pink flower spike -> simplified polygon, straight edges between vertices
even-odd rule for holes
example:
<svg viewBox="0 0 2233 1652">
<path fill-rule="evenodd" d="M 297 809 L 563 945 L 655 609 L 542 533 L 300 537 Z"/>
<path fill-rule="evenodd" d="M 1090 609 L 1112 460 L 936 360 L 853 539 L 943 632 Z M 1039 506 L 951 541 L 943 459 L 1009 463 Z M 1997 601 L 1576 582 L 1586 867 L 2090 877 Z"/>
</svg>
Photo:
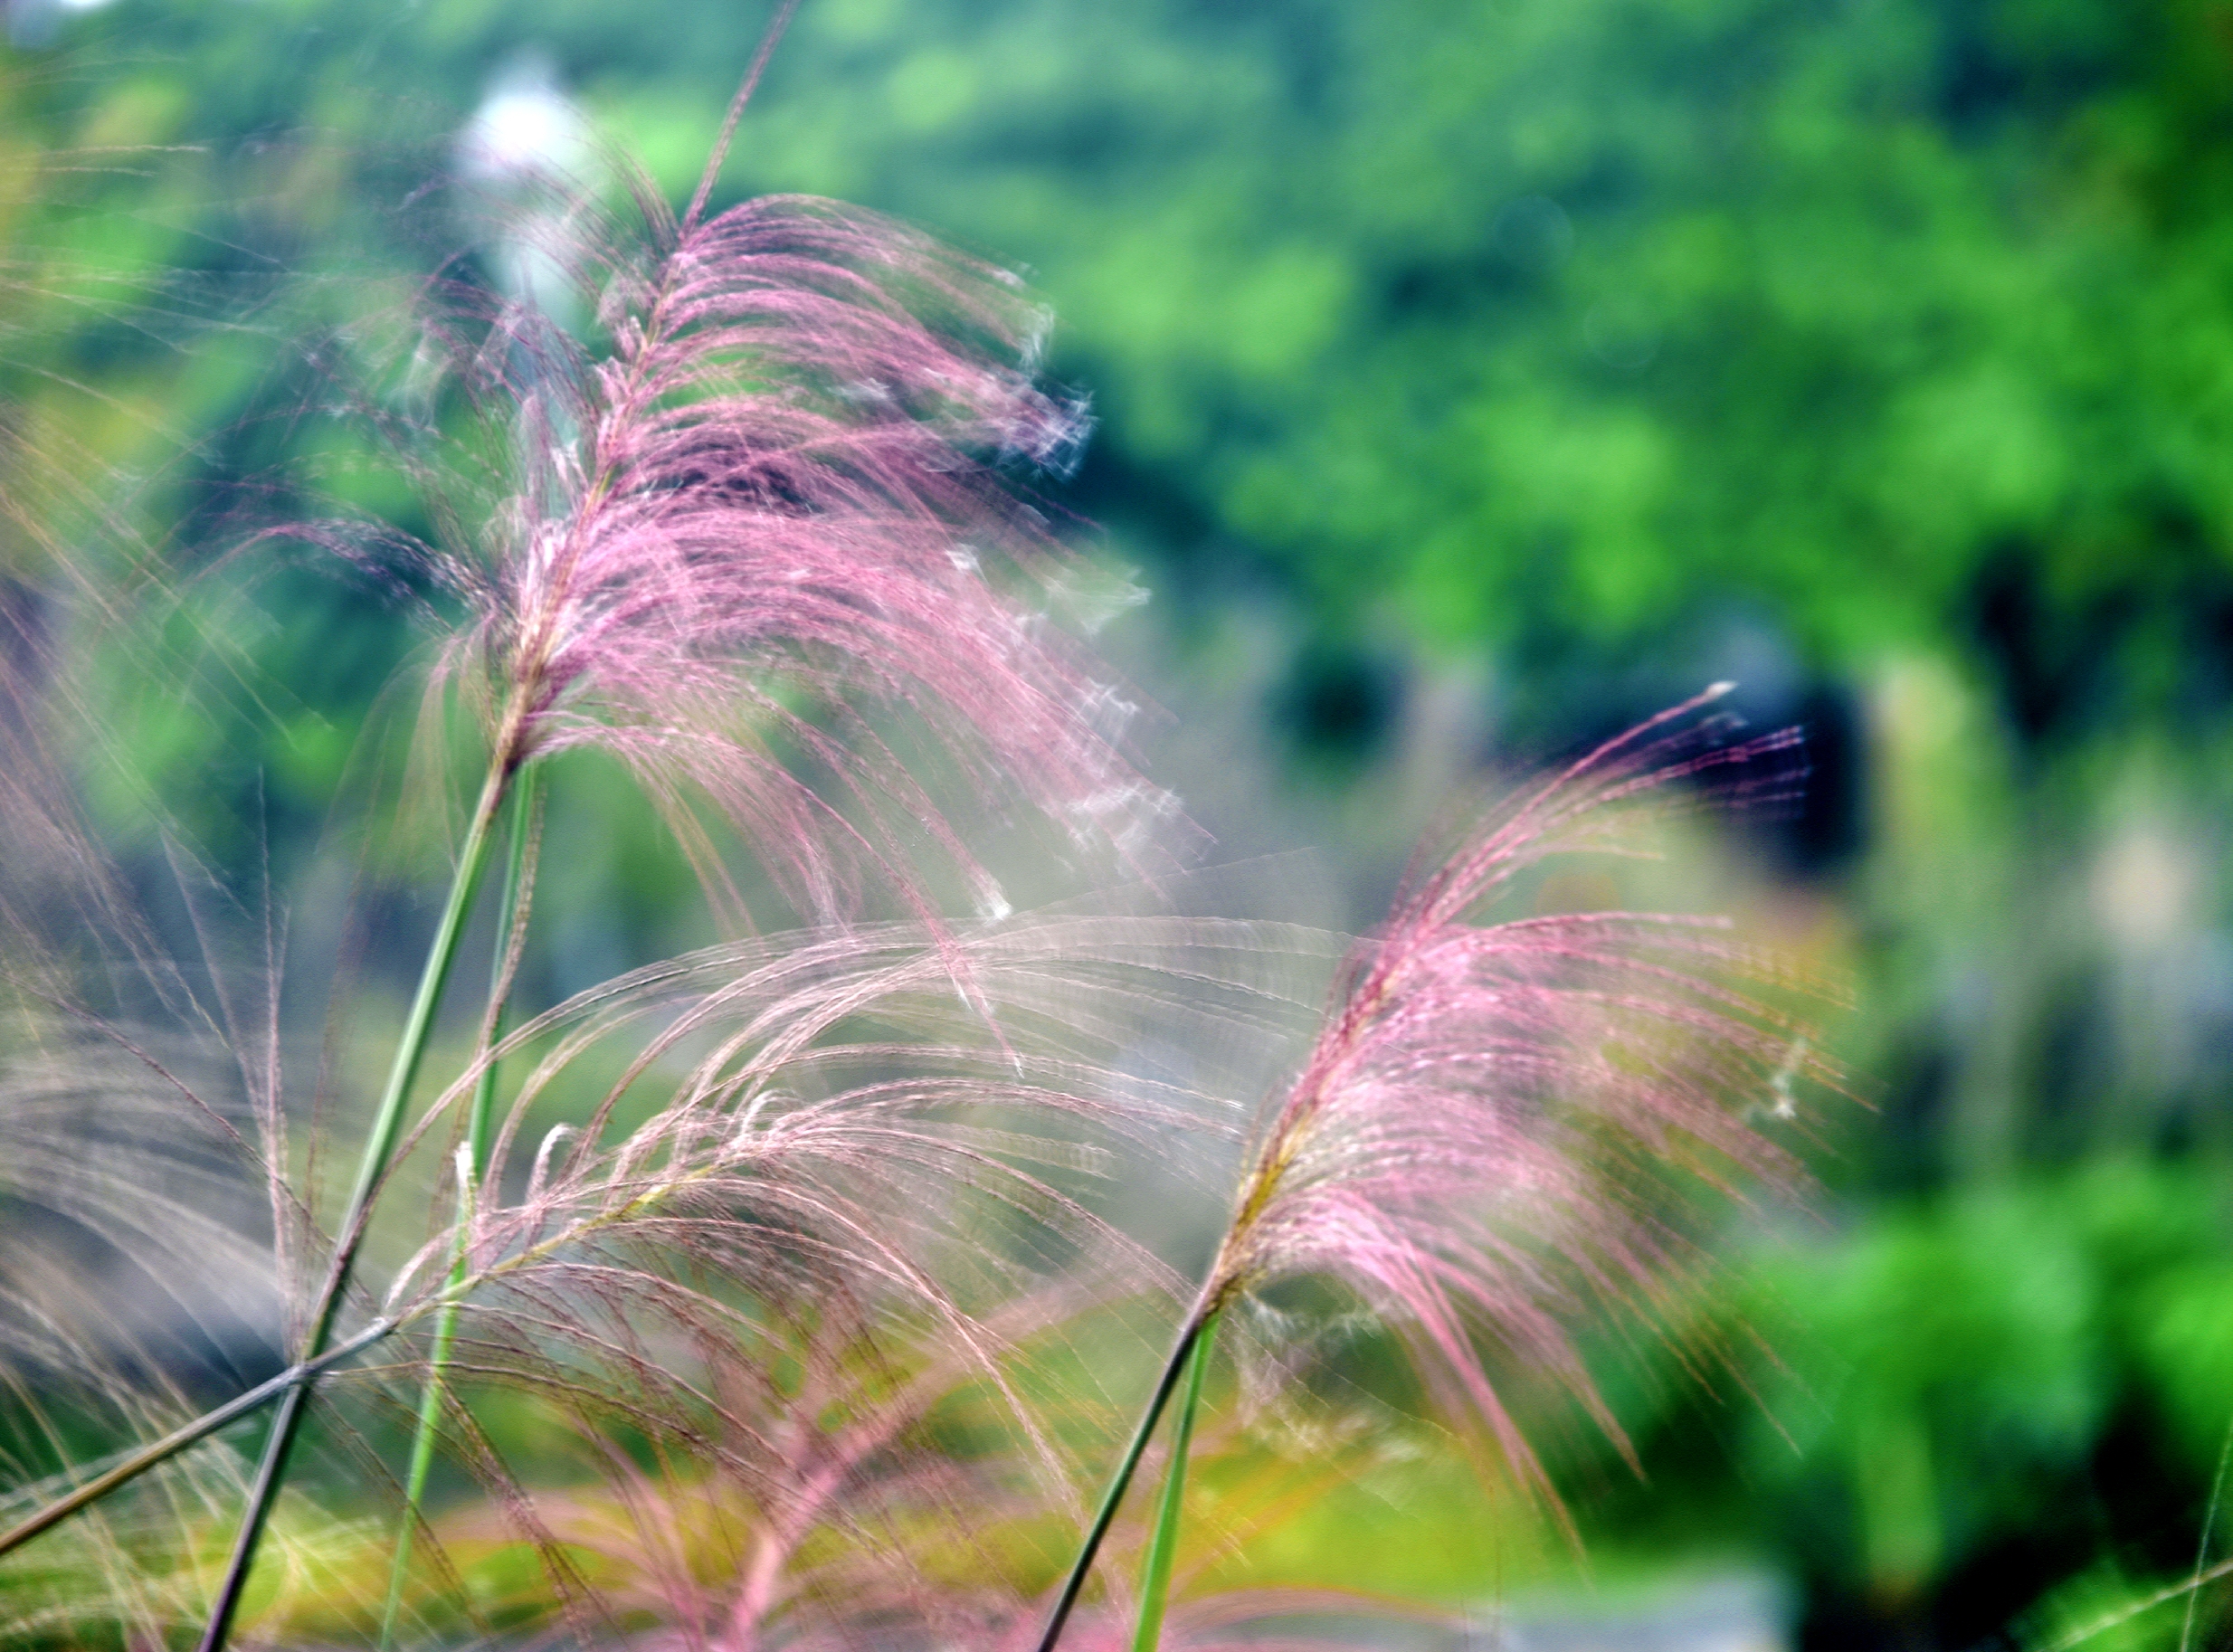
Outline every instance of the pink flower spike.
<svg viewBox="0 0 2233 1652">
<path fill-rule="evenodd" d="M 480 701 L 503 764 L 591 744 L 613 752 L 667 808 L 718 888 L 717 860 L 688 812 L 699 796 L 737 829 L 801 912 L 820 919 L 856 907 L 864 872 L 925 905 L 925 857 L 962 877 L 980 910 L 1004 910 L 998 888 L 948 821 L 950 801 L 1002 819 L 1021 811 L 1055 821 L 1063 854 L 1113 852 L 1131 872 L 1155 868 L 1175 806 L 1136 773 L 1118 745 L 1131 707 L 1045 614 L 1088 575 L 1008 474 L 1070 463 L 1088 425 L 1081 403 L 1041 389 L 1031 376 L 1048 318 L 1014 278 L 884 217 L 823 200 L 766 197 L 679 224 L 641 177 L 630 215 L 543 179 L 515 202 L 515 243 L 531 240 L 538 269 L 563 272 L 604 345 L 588 347 L 536 308 L 459 281 L 437 283 L 413 355 L 413 398 L 432 407 L 427 364 L 482 420 L 477 444 L 419 418 L 439 457 L 421 466 L 449 526 L 441 546 L 328 527 L 306 534 L 362 562 L 408 562 L 465 603 L 470 624 L 448 644 L 440 680 L 465 683 Z M 477 501 L 456 497 L 474 454 L 492 471 Z"/>
<path fill-rule="evenodd" d="M 1687 781 L 1710 782 L 1725 800 L 1784 795 L 1799 778 L 1794 730 L 1736 740 L 1727 719 L 1696 717 L 1715 689 L 1605 745 L 1462 840 L 1444 863 L 1413 878 L 1380 934 L 1360 944 L 1345 966 L 1325 1028 L 1263 1130 L 1197 1315 L 1280 1278 L 1316 1274 L 1340 1281 L 1412 1343 L 1444 1400 L 1483 1419 L 1521 1479 L 1548 1492 L 1541 1467 L 1488 1375 L 1491 1349 L 1559 1380 L 1626 1450 L 1570 1339 L 1579 1294 L 1615 1303 L 1651 1300 L 1670 1260 L 1683 1186 L 1789 1182 L 1797 1166 L 1756 1125 L 1779 1077 L 1834 1078 L 1798 1026 L 1734 983 L 1774 973 L 1733 948 L 1718 921 L 1615 911 L 1483 921 L 1481 911 L 1528 868 L 1567 851 L 1632 853 L 1636 808 L 1679 802 Z"/>
</svg>

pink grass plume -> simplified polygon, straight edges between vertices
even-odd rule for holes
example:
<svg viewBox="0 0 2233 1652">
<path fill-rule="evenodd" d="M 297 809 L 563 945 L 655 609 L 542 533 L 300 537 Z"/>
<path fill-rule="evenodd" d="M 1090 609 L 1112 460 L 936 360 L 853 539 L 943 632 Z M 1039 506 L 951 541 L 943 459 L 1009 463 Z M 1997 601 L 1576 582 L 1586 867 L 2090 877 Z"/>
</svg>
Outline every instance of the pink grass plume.
<svg viewBox="0 0 2233 1652">
<path fill-rule="evenodd" d="M 1739 985 L 1772 966 L 1731 944 L 1724 921 L 1613 910 L 1485 920 L 1487 909 L 1527 869 L 1560 853 L 1635 853 L 1636 807 L 1677 804 L 1690 782 L 1737 801 L 1774 796 L 1796 783 L 1797 730 L 1738 739 L 1727 722 L 1696 715 L 1728 688 L 1718 686 L 1604 744 L 1464 839 L 1444 862 L 1411 878 L 1380 932 L 1361 943 L 1345 966 L 1325 1028 L 1263 1132 L 1202 1298 L 1209 1309 L 1282 1277 L 1313 1274 L 1338 1279 L 1424 1354 L 1423 1371 L 1446 1400 L 1484 1419 L 1515 1471 L 1546 1491 L 1538 1463 L 1490 1381 L 1483 1343 L 1562 1380 L 1619 1443 L 1619 1428 L 1594 1393 L 1568 1328 L 1590 1296 L 1604 1306 L 1651 1295 L 1668 1261 L 1682 1188 L 1788 1182 L 1796 1170 L 1785 1149 L 1758 1130 L 1756 1100 L 1803 1046 L 1798 1027 Z"/>
<path fill-rule="evenodd" d="M 1231 1306 L 1268 1285 L 1307 1275 L 1335 1281 L 1411 1345 L 1427 1385 L 1454 1415 L 1478 1418 L 1510 1470 L 1564 1522 L 1544 1471 L 1490 1374 L 1499 1362 L 1550 1376 L 1569 1390 L 1625 1454 L 1628 1444 L 1594 1388 L 1573 1337 L 1585 1312 L 1653 1301 L 1678 1249 L 1685 1206 L 1703 1186 L 1731 1192 L 1796 1177 L 1789 1152 L 1757 1128 L 1759 1098 L 1802 1076 L 1830 1078 L 1800 1027 L 1749 989 L 1776 967 L 1731 943 L 1723 921 L 1612 910 L 1491 919 L 1490 909 L 1528 869 L 1563 853 L 1637 854 L 1638 812 L 1675 808 L 1702 789 L 1730 803 L 1786 797 L 1801 777 L 1795 729 L 1741 739 L 1732 719 L 1700 714 L 1729 690 L 1720 684 L 1601 745 L 1466 833 L 1439 860 L 1422 853 L 1384 925 L 1345 960 L 1321 1030 L 1257 1134 L 1224 1237 L 1144 1416 L 1036 1644 L 1053 1647 L 1183 1363 Z"/>
<path fill-rule="evenodd" d="M 1132 706 L 1053 618 L 1066 604 L 1090 624 L 1090 588 L 1112 586 L 1069 552 L 1017 479 L 1071 464 L 1090 424 L 1081 401 L 1042 387 L 1035 375 L 1049 317 L 1016 278 L 882 215 L 822 199 L 774 195 L 677 219 L 650 183 L 614 160 L 633 185 L 625 211 L 555 177 L 518 181 L 505 233 L 578 309 L 570 328 L 527 299 L 454 278 L 431 282 L 376 419 L 404 450 L 443 528 L 434 543 L 347 523 L 290 528 L 416 590 L 432 584 L 463 604 L 438 674 L 480 702 L 500 764 L 589 745 L 610 750 L 663 802 L 717 891 L 725 881 L 689 800 L 710 801 L 804 916 L 847 916 L 869 878 L 920 897 L 926 864 L 960 876 L 981 910 L 1006 905 L 949 816 L 952 808 L 1052 819 L 1064 855 L 1114 855 L 1134 871 L 1155 864 L 1173 802 L 1137 775 L 1120 746 Z M 459 441 L 460 405 L 478 433 Z"/>
</svg>

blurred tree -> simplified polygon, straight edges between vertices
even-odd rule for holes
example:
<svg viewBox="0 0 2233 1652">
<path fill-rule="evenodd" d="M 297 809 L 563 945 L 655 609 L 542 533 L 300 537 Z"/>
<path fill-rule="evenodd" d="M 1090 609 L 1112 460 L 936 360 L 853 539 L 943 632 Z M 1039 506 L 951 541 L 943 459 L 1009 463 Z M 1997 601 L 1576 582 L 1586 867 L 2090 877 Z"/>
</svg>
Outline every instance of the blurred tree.
<svg viewBox="0 0 2233 1652">
<path fill-rule="evenodd" d="M 2181 3 L 1715 0 L 1412 0 L 1368 7 L 1302 0 L 1102 10 L 1051 0 L 916 5 L 826 0 L 804 8 L 731 172 L 736 188 L 812 188 L 927 219 L 1032 264 L 1063 316 L 1062 361 L 1105 398 L 1098 494 L 1159 522 L 1169 557 L 1234 550 L 1308 595 L 1327 632 L 1393 626 L 1447 648 L 1633 648 L 1726 608 L 1763 615 L 1818 665 L 1850 665 L 1892 647 L 1954 652 L 1985 668 L 2023 735 L 2218 710 L 2233 690 L 2233 489 L 2219 458 L 2233 423 L 2233 165 L 2213 151 L 2233 104 L 2224 6 Z M 760 19 L 689 0 L 628 6 L 498 0 L 381 13 L 308 0 L 217 9 L 123 0 L 50 31 L 63 72 L 37 75 L 56 128 L 82 144 L 192 143 L 271 180 L 252 202 L 229 184 L 230 259 L 269 257 L 343 211 L 334 189 L 285 189 L 308 166 L 337 184 L 375 147 L 453 131 L 490 76 L 534 61 L 632 138 L 679 185 Z M 211 228 L 139 210 L 113 257 L 229 259 Z M 15 97 L 43 60 L 18 52 Z"/>
<path fill-rule="evenodd" d="M 2000 914 L 2096 829 L 2075 784 L 2035 810 L 2033 786 L 2070 751 L 2214 741 L 2233 699 L 2233 168 L 2219 140 L 2233 107 L 2226 6 L 2081 0 L 1172 0 L 1116 12 L 1061 0 L 810 0 L 752 112 L 727 188 L 825 192 L 924 220 L 1031 268 L 1059 313 L 1056 370 L 1097 394 L 1106 420 L 1069 501 L 1109 524 L 1189 623 L 1212 632 L 1235 590 L 1271 593 L 1300 619 L 1268 709 L 1339 773 L 1375 759 L 1416 714 L 1418 672 L 1488 660 L 1507 742 L 1554 747 L 1721 674 L 1747 679 L 1759 713 L 1816 724 L 1820 777 L 1794 842 L 1802 869 L 1846 867 L 1871 828 L 1875 917 L 1939 957 L 1907 1027 L 1917 1093 L 1963 1010 L 1953 982 L 1992 975 L 1998 1002 L 1953 1056 L 1962 1163 L 2006 1163 L 2022 1126 L 2007 1090 L 2087 960 L 2000 925 L 1952 925 L 1952 909 Z M 11 428 L 143 483 L 174 553 L 222 542 L 224 490 L 311 456 L 325 487 L 384 509 L 404 502 L 355 439 L 300 414 L 299 347 L 343 309 L 299 286 L 265 309 L 277 271 L 410 270 L 489 252 L 424 194 L 475 108 L 577 166 L 596 160 L 535 98 L 570 94 L 679 191 L 764 20 L 759 11 L 688 0 L 471 0 L 394 11 L 295 0 L 214 7 L 133 0 L 87 12 L 13 0 L 5 122 L 14 156 L 66 156 L 15 196 L 11 244 L 38 261 L 0 324 Z M 216 755 L 311 809 L 330 793 L 364 688 L 408 640 L 350 622 L 353 605 L 303 584 L 268 676 L 300 699 L 255 736 L 164 714 L 133 738 L 196 782 Z M 1925 821 L 1881 797 L 1933 717 L 1963 728 L 1934 771 L 1968 802 Z"/>
</svg>

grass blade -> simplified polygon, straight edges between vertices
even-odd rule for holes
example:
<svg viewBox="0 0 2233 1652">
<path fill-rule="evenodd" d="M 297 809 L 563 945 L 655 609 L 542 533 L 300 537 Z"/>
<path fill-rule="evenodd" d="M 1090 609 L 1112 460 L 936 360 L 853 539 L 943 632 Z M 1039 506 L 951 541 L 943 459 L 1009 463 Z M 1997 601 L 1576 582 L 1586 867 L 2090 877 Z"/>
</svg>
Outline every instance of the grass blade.
<svg viewBox="0 0 2233 1652">
<path fill-rule="evenodd" d="M 303 1343 L 305 1363 L 323 1352 L 363 1239 L 372 1200 L 385 1174 L 404 1120 L 404 1107 L 426 1050 L 437 1009 L 492 841 L 492 826 L 513 776 L 507 764 L 493 766 L 478 802 L 438 928 L 429 952 L 337 1236 L 336 1248 Z M 314 1376 L 289 1388 L 273 1422 L 233 1551 L 200 1645 L 201 1652 L 218 1652 L 226 1644 L 253 1560 L 276 1498 L 313 1389 Z"/>
<path fill-rule="evenodd" d="M 460 1306 L 454 1299 L 444 1305 L 438 1319 L 421 1400 L 379 1640 L 382 1652 L 394 1644 L 416 1528 L 433 1457 L 446 1367 L 454 1338 Z M 526 883 L 540 793 L 539 778 L 530 766 L 515 787 L 505 872 L 499 893 L 484 1045 L 492 1045 L 502 1034 L 506 998 L 516 959 L 515 949 L 527 892 Z M 471 1100 L 465 1144 L 470 1171 L 461 1196 L 457 1248 L 451 1274 L 451 1286 L 461 1285 L 469 1277 L 468 1239 L 472 1192 L 485 1178 L 498 1073 L 494 1060 L 485 1060 Z"/>
<path fill-rule="evenodd" d="M 1216 1323 L 1215 1311 L 1205 1316 L 1187 1360 L 1184 1393 L 1174 1423 L 1166 1476 L 1146 1562 L 1132 1652 L 1156 1652 L 1165 1612 L 1183 1500 L 1183 1493 L 1195 1419 L 1200 1407 Z"/>
<path fill-rule="evenodd" d="M 1035 1647 L 1035 1652 L 1050 1652 L 1056 1645 L 1116 1513 L 1163 1411 L 1176 1387 L 1193 1346 L 1204 1332 L 1210 1315 L 1197 1313 L 1183 1330 L 1161 1373 L 1155 1390 L 1080 1544 L 1080 1548 Z"/>
</svg>

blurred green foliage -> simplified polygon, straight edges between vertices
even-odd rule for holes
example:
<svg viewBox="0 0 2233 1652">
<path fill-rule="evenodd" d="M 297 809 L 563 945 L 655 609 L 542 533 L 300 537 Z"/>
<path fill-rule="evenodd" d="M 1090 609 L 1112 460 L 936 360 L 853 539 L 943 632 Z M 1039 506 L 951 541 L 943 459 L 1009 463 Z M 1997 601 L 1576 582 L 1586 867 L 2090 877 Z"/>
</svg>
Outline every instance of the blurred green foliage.
<svg viewBox="0 0 2233 1652">
<path fill-rule="evenodd" d="M 2233 1397 L 2233 1260 L 2222 1203 L 2233 990 L 2222 869 L 2233 796 L 2233 7 L 2215 0 L 1174 0 L 1116 8 L 1064 0 L 808 0 L 746 124 L 725 191 L 812 190 L 899 213 L 1030 269 L 1059 312 L 1052 370 L 1095 393 L 1105 425 L 1061 507 L 1097 517 L 1161 593 L 1205 679 L 1264 607 L 1279 617 L 1258 732 L 1316 755 L 1307 774 L 1385 781 L 1442 681 L 1479 682 L 1502 750 L 1554 747 L 1724 674 L 1753 679 L 1759 713 L 1818 722 L 1824 819 L 1800 822 L 1791 899 L 1858 959 L 1865 1011 L 1841 1036 L 1874 1120 L 1832 1130 L 1833 1234 L 1769 1254 L 1737 1296 L 1783 1362 L 1741 1366 L 1782 1429 L 1675 1403 L 1638 1425 L 1654 1489 L 1606 1495 L 1604 1535 L 1679 1549 L 1706 1524 L 1809 1580 L 1816 1636 L 1965 1646 L 2032 1609 L 2063 1630 L 2186 1565 Z M 264 831 L 285 869 L 345 787 L 392 785 L 357 739 L 368 705 L 413 655 L 407 621 L 324 573 L 233 562 L 242 525 L 321 498 L 413 520 L 395 473 L 323 407 L 316 356 L 392 282 L 487 250 L 423 188 L 492 84 L 559 88 L 679 195 L 689 187 L 762 17 L 705 0 L 466 0 L 377 8 L 324 0 L 122 0 L 96 12 L 11 0 L 0 103 L 0 569 L 35 580 L 100 547 L 201 579 L 155 650 L 91 679 L 106 741 L 87 763 L 119 821 L 149 793 L 223 858 Z M 545 906 L 585 980 L 677 931 L 685 884 L 613 793 L 586 783 L 553 803 L 570 850 Z"/>
<path fill-rule="evenodd" d="M 1782 1317 L 1790 1364 L 1766 1410 L 1788 1432 L 1753 1423 L 1747 1474 L 1782 1506 L 1788 1551 L 1816 1583 L 1893 1616 L 1937 1617 L 1935 1638 L 1949 1642 L 1986 1636 L 2017 1618 L 2048 1583 L 2107 1553 L 2129 1574 L 2161 1578 L 2192 1562 L 2192 1541 L 2229 1423 L 2222 1347 L 2167 1346 L 2163 1331 L 2220 1302 L 2233 1277 L 2233 1205 L 2215 1175 L 2110 1161 L 2067 1177 L 1883 1211 L 1831 1247 L 1802 1248 L 1764 1265 L 1763 1312 Z M 2047 1511 L 2081 1508 L 2086 1525 L 2047 1517 Z"/>
<path fill-rule="evenodd" d="M 1804 1583 L 1816 1644 L 1973 1646 L 2000 1634 L 2040 1645 L 2190 1571 L 2228 1434 L 2226 1294 L 2233 1286 L 2233 1192 L 2213 1167 L 2107 1158 L 2067 1173 L 1880 1203 L 1831 1230 L 1796 1230 L 1706 1282 L 1686 1317 L 1688 1372 L 1648 1357 L 1608 1390 L 1647 1471 L 1638 1484 L 1605 1448 L 1576 1437 L 1565 1471 L 1573 1484 L 1601 1488 L 1584 1507 L 1589 1537 L 1618 1555 L 1735 1552 L 1770 1555 L 1782 1573 Z M 2223 1610 L 2208 1593 L 2196 1604 L 2205 1629 Z"/>
<path fill-rule="evenodd" d="M 2226 166 L 2209 149 L 2233 92 L 2219 8 L 2203 4 L 1592 0 L 1591 4 L 1169 4 L 1111 13 L 1051 0 L 914 5 L 831 0 L 804 9 L 746 129 L 730 186 L 824 192 L 912 214 L 1031 266 L 1061 310 L 1060 366 L 1097 391 L 1109 417 L 1097 462 L 1165 532 L 1164 556 L 1245 555 L 1307 594 L 1326 628 L 1393 627 L 1447 649 L 1650 642 L 1733 603 L 1770 617 L 1813 662 L 1849 666 L 1893 647 L 1969 653 L 2000 626 L 2010 707 L 2026 727 L 2220 707 L 2233 500 L 2219 461 L 2233 401 Z M 234 272 L 305 258 L 337 224 L 392 211 L 410 187 L 398 155 L 448 137 L 494 72 L 544 70 L 681 192 L 760 20 L 746 7 L 485 3 L 381 11 L 309 3 L 211 8 L 125 1 L 57 26 L 46 52 L 17 52 L 7 94 L 15 141 L 191 148 L 138 157 L 48 243 L 110 271 Z M 186 433 L 226 427 L 252 376 L 253 340 L 157 374 L 105 372 Z M 50 308 L 22 325 L 78 357 L 134 356 L 132 338 L 57 326 Z"/>
</svg>

